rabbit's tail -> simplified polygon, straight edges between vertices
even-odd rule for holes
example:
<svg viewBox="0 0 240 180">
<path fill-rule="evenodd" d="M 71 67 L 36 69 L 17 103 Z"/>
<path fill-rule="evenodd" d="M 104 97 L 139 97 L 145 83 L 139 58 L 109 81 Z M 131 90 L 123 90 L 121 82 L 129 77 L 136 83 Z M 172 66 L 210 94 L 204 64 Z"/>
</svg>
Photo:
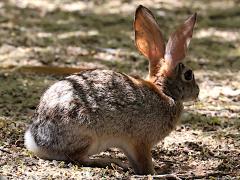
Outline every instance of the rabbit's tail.
<svg viewBox="0 0 240 180">
<path fill-rule="evenodd" d="M 29 128 L 25 133 L 24 138 L 24 143 L 25 147 L 35 155 L 39 157 L 39 158 L 51 160 L 68 160 L 69 157 L 64 153 L 63 152 L 59 152 L 52 150 L 46 149 L 39 146 L 37 144 Z"/>
<path fill-rule="evenodd" d="M 25 133 L 24 138 L 24 144 L 26 148 L 30 151 L 32 151 L 32 152 L 37 154 L 39 152 L 39 148 L 35 141 L 35 140 L 29 128 Z"/>
</svg>

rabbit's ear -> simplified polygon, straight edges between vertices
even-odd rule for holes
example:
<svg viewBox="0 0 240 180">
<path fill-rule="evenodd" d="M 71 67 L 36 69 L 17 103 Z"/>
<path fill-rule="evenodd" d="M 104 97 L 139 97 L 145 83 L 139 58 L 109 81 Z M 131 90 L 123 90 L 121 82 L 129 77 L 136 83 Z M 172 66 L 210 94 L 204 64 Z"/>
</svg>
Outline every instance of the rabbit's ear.
<svg viewBox="0 0 240 180">
<path fill-rule="evenodd" d="M 147 58 L 149 59 L 150 63 L 149 69 L 150 77 L 154 75 L 158 72 L 160 59 L 164 57 L 165 46 L 162 34 L 156 20 L 150 10 L 141 5 L 137 8 L 135 15 L 134 27 L 135 33 L 135 40 L 136 46 L 141 53 Z"/>
<path fill-rule="evenodd" d="M 187 48 L 189 44 L 193 33 L 193 29 L 196 21 L 196 13 L 195 13 L 189 17 L 173 34 L 172 33 L 168 41 L 164 58 L 169 65 L 170 66 L 168 67 L 172 69 L 175 68 L 178 63 L 182 61 L 185 56 L 186 56 Z"/>
</svg>

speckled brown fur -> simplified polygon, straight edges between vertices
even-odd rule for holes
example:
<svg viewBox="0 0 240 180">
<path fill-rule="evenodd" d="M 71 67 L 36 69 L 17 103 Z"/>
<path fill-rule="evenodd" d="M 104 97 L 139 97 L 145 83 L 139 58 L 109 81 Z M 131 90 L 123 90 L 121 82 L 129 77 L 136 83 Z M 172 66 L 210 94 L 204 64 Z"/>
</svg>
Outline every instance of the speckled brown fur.
<svg viewBox="0 0 240 180">
<path fill-rule="evenodd" d="M 94 161 L 88 157 L 112 147 L 116 147 L 122 150 L 127 157 L 136 174 L 154 174 L 154 169 L 151 158 L 151 148 L 174 130 L 183 109 L 182 102 L 196 98 L 199 92 L 199 88 L 195 81 L 192 71 L 181 63 L 174 66 L 163 58 L 164 52 L 149 51 L 150 45 L 146 46 L 141 45 L 142 39 L 146 38 L 146 42 L 150 43 L 148 35 L 145 31 L 146 37 L 141 36 L 135 38 L 142 38 L 138 43 L 140 51 L 145 53 L 150 62 L 151 66 L 157 66 L 156 68 L 151 67 L 148 78 L 146 80 L 110 70 L 86 70 L 79 73 L 71 75 L 52 85 L 43 95 L 33 117 L 33 122 L 29 128 L 25 135 L 25 143 L 26 147 L 40 157 L 46 159 L 69 160 L 76 160 L 87 166 L 102 165 L 107 165 L 109 161 L 103 160 Z M 152 14 L 141 5 L 136 12 L 136 21 L 135 25 L 139 25 L 138 30 L 142 32 L 142 21 L 147 21 L 151 24 L 153 20 Z M 153 23 L 151 28 L 156 28 L 156 23 Z M 139 21 L 138 12 L 142 15 Z M 155 29 L 154 34 L 159 31 Z"/>
</svg>

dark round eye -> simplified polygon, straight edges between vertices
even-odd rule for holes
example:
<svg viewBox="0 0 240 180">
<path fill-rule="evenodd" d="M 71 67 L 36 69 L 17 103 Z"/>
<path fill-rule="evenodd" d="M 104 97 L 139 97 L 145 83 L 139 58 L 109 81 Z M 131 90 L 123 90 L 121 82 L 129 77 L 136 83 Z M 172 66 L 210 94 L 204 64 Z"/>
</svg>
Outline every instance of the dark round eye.
<svg viewBox="0 0 240 180">
<path fill-rule="evenodd" d="M 193 76 L 192 70 L 187 70 L 184 74 L 184 76 L 185 80 L 189 81 L 192 80 Z"/>
</svg>

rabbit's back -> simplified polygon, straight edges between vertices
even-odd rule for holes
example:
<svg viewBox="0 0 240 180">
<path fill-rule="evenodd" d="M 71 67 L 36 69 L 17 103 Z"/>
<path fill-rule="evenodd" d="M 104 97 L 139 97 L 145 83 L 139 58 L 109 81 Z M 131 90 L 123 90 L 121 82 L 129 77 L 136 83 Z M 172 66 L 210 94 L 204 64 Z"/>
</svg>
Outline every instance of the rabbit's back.
<svg viewBox="0 0 240 180">
<path fill-rule="evenodd" d="M 52 124 L 53 129 L 51 133 L 56 133 L 61 129 L 60 135 L 63 136 L 63 131 L 69 132 L 70 128 L 72 133 L 75 127 L 77 132 L 82 128 L 86 129 L 100 136 L 106 135 L 117 136 L 125 135 L 131 137 L 142 137 L 159 140 L 159 138 L 164 137 L 173 129 L 175 125 L 181 110 L 181 105 L 179 109 L 175 104 L 170 105 L 166 99 L 162 98 L 159 94 L 144 84 L 135 83 L 132 78 L 124 74 L 108 70 L 89 70 L 68 77 L 54 84 L 45 92 L 40 101 L 35 117 L 35 124 L 48 124 Z M 48 128 L 44 127 L 44 131 Z M 72 138 L 70 134 L 68 138 Z"/>
</svg>

